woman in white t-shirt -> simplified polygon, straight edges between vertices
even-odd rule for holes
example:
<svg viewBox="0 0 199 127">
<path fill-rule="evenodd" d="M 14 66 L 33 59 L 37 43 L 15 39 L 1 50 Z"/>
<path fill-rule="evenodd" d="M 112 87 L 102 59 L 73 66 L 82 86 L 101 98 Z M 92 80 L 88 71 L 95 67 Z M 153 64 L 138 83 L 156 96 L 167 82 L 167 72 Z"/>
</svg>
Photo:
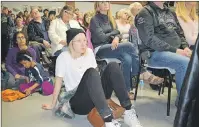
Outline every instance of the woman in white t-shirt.
<svg viewBox="0 0 199 127">
<path fill-rule="evenodd" d="M 125 83 L 123 75 L 117 63 L 112 63 L 108 64 L 103 73 L 101 78 L 98 72 L 95 68 L 97 68 L 95 57 L 92 50 L 87 47 L 87 40 L 84 31 L 80 29 L 72 28 L 67 31 L 67 36 L 68 50 L 61 53 L 58 57 L 56 63 L 56 72 L 55 87 L 53 95 L 53 100 L 51 105 L 45 104 L 42 107 L 43 109 L 50 110 L 56 107 L 57 100 L 59 101 L 59 105 L 55 112 L 58 115 L 67 118 L 74 118 L 74 114 L 84 115 L 88 114 L 95 106 L 105 123 L 105 127 L 120 127 L 120 124 L 116 121 L 113 120 L 112 112 L 108 106 L 106 100 L 110 100 L 113 90 L 120 101 L 121 106 L 125 109 L 124 116 L 124 120 L 127 125 L 131 126 L 141 127 L 141 126 L 136 116 L 135 110 L 133 108 L 131 109 L 132 104 L 129 98 L 125 87 Z M 60 91 L 62 84 L 62 80 L 64 83 L 66 92 L 60 95 Z"/>
</svg>

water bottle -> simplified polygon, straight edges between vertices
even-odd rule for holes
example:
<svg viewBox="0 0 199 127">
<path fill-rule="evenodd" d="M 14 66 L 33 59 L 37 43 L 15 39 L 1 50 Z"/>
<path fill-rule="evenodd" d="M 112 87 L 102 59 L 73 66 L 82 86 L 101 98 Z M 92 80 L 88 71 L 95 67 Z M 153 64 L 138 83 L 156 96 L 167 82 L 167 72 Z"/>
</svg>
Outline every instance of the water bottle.
<svg viewBox="0 0 199 127">
<path fill-rule="evenodd" d="M 142 81 L 141 79 L 139 83 L 141 96 L 143 96 L 144 83 L 143 79 Z"/>
</svg>

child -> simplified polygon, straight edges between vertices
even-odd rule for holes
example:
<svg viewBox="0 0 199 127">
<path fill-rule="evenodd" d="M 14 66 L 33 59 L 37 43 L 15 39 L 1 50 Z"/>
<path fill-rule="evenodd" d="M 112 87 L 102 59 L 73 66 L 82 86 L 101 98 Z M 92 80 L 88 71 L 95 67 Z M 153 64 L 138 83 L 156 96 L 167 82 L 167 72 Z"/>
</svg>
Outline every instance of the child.
<svg viewBox="0 0 199 127">
<path fill-rule="evenodd" d="M 43 66 L 40 64 L 33 61 L 31 56 L 29 52 L 25 51 L 19 51 L 17 55 L 17 63 L 18 63 L 22 64 L 25 68 L 26 84 L 20 84 L 19 91 L 26 94 L 26 96 L 27 96 L 37 91 L 39 91 L 44 95 L 49 95 L 53 93 L 53 88 L 54 90 L 53 84 L 51 78 L 49 78 L 47 73 L 44 70 Z"/>
</svg>

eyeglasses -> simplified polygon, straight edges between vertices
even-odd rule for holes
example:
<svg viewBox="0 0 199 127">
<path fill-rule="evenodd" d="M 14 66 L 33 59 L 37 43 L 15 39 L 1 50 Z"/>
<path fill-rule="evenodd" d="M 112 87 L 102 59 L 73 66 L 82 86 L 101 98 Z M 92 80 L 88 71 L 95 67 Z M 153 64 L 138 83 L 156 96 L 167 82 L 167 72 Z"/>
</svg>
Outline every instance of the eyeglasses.
<svg viewBox="0 0 199 127">
<path fill-rule="evenodd" d="M 87 40 L 73 40 L 72 42 L 78 43 L 79 44 L 84 43 L 82 44 L 87 44 L 88 43 Z"/>
<path fill-rule="evenodd" d="M 27 39 L 23 36 L 21 37 L 17 37 L 17 41 L 23 40 Z"/>
<path fill-rule="evenodd" d="M 106 1 L 104 2 L 99 2 L 99 4 L 108 4 L 110 3 Z"/>
<path fill-rule="evenodd" d="M 73 16 L 73 13 L 69 11 L 65 10 L 64 9 L 64 13 L 66 13 L 72 16 Z"/>
</svg>

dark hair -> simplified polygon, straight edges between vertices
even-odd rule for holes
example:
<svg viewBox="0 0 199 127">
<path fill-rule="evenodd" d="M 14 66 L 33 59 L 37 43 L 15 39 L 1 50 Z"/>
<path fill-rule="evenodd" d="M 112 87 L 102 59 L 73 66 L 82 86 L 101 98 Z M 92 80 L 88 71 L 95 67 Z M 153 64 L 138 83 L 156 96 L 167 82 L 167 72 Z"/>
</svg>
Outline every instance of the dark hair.
<svg viewBox="0 0 199 127">
<path fill-rule="evenodd" d="M 50 11 L 48 15 L 48 17 L 51 15 L 56 15 L 56 12 L 54 11 Z"/>
<path fill-rule="evenodd" d="M 50 11 L 48 9 L 44 9 L 43 13 L 46 11 Z"/>
<path fill-rule="evenodd" d="M 16 59 L 17 63 L 20 63 L 22 61 L 32 61 L 32 57 L 30 53 L 26 50 L 22 50 L 18 52 L 17 55 Z"/>
<path fill-rule="evenodd" d="M 83 24 L 87 29 L 89 25 L 90 24 L 86 22 L 86 17 L 90 14 L 86 13 L 85 12 L 83 19 Z"/>
<path fill-rule="evenodd" d="M 29 12 L 26 10 L 24 12 L 25 15 L 25 12 Z"/>
<path fill-rule="evenodd" d="M 17 40 L 17 35 L 19 34 L 23 34 L 24 36 L 25 37 L 26 37 L 24 33 L 21 31 L 17 31 L 19 32 L 14 33 L 13 38 L 13 45 L 14 47 L 18 47 Z M 27 42 L 27 37 L 26 40 L 26 45 L 28 41 Z M 19 16 L 19 18 L 20 18 L 20 17 Z"/>
</svg>

